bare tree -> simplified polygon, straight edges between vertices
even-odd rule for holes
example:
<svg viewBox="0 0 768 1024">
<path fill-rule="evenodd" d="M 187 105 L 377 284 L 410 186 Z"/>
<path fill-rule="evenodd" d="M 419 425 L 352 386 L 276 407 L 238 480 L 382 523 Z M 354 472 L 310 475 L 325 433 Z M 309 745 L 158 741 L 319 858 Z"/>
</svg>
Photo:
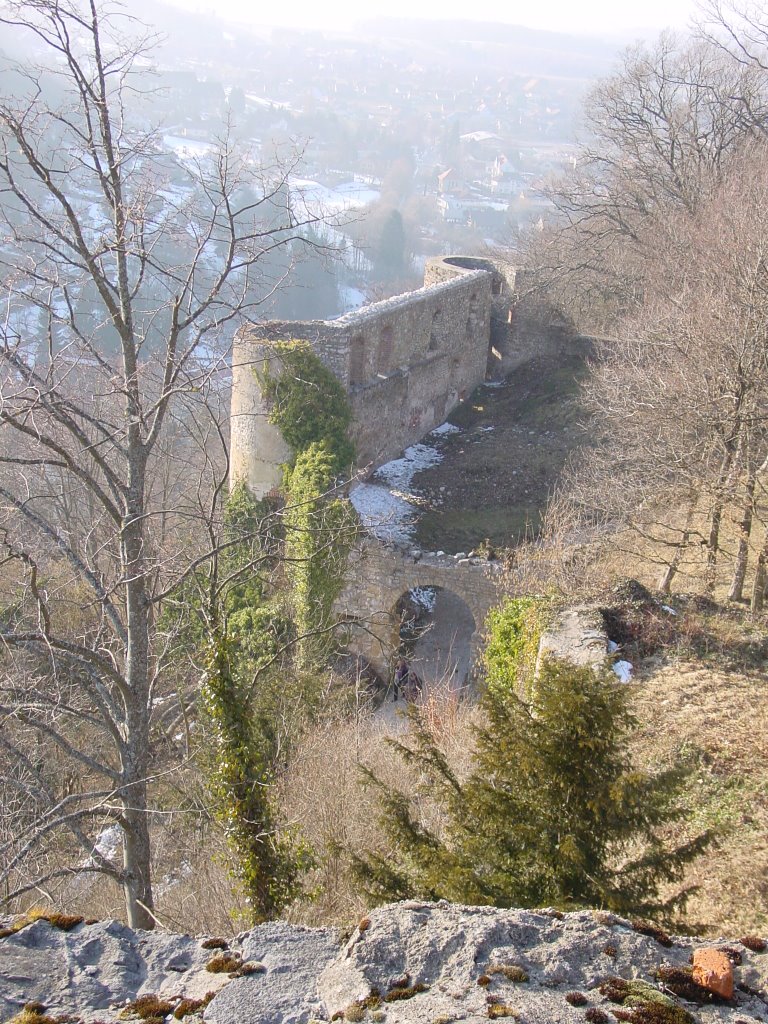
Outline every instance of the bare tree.
<svg viewBox="0 0 768 1024">
<path fill-rule="evenodd" d="M 762 134 L 768 110 L 767 79 L 760 68 L 739 63 L 709 39 L 684 40 L 667 32 L 652 47 L 641 43 L 625 51 L 618 72 L 598 82 L 586 100 L 584 116 L 585 141 L 575 169 L 544 188 L 558 214 L 544 233 L 531 236 L 530 257 L 551 294 L 557 294 L 589 330 L 611 330 L 618 317 L 642 305 L 644 262 L 653 257 L 656 246 L 654 217 L 694 212 L 717 186 L 732 157 L 746 141 Z"/>
<path fill-rule="evenodd" d="M 0 262 L 5 287 L 0 318 L 0 542 L 4 550 L 0 729 L 5 791 L 16 794 L 19 827 L 2 838 L 0 865 L 8 899 L 90 870 L 107 874 L 123 887 L 129 925 L 153 928 L 148 789 L 153 770 L 153 725 L 160 716 L 167 647 L 156 625 L 163 600 L 191 568 L 187 545 L 198 510 L 219 503 L 228 464 L 214 404 L 227 337 L 250 308 L 276 284 L 263 274 L 271 252 L 290 243 L 313 216 L 292 210 L 288 190 L 289 165 L 262 167 L 230 146 L 226 137 L 195 161 L 179 162 L 163 151 L 158 130 L 148 127 L 152 79 L 147 63 L 154 41 L 117 5 L 81 0 L 17 0 L 3 5 L 2 23 L 33 36 L 42 64 L 4 68 L 14 94 L 0 100 Z M 123 840 L 121 863 L 97 839 L 108 822 L 117 823 Z M 219 447 L 190 464 L 196 439 Z M 198 547 L 197 562 L 211 556 L 217 537 Z"/>
<path fill-rule="evenodd" d="M 687 548 L 695 543 L 705 554 L 704 585 L 712 593 L 722 552 L 721 535 L 725 514 L 739 510 L 738 544 L 733 560 L 732 598 L 740 598 L 744 585 L 753 522 L 764 515 L 761 499 L 768 446 L 768 357 L 765 350 L 768 333 L 768 185 L 763 144 L 743 151 L 698 210 L 652 220 L 657 254 L 647 261 L 642 309 L 624 321 L 586 387 L 595 418 L 597 448 L 588 452 L 574 474 L 566 502 L 576 502 L 587 516 L 633 528 L 643 539 L 646 549 L 664 568 L 660 586 L 668 590 Z"/>
<path fill-rule="evenodd" d="M 698 31 L 699 35 L 724 52 L 736 63 L 759 72 L 768 72 L 768 19 L 763 5 L 745 0 L 703 0 L 699 5 Z M 742 96 L 741 100 L 749 110 L 749 96 Z"/>
</svg>

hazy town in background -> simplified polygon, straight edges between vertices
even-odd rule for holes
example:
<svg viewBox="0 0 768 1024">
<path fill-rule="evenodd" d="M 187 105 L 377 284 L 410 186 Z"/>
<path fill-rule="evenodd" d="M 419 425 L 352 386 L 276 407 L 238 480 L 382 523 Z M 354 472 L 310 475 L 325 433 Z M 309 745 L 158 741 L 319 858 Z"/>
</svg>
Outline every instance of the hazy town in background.
<svg viewBox="0 0 768 1024">
<path fill-rule="evenodd" d="M 148 123 L 161 123 L 169 161 L 195 161 L 214 147 L 229 119 L 234 127 L 234 140 L 248 147 L 255 160 L 301 155 L 291 180 L 292 202 L 304 204 L 329 222 L 305 232 L 311 245 L 281 254 L 273 275 L 280 280 L 286 260 L 295 264 L 289 279 L 260 310 L 263 317 L 302 319 L 333 317 L 368 302 L 420 285 L 425 257 L 454 252 L 474 253 L 510 243 L 518 229 L 537 223 L 547 209 L 536 185 L 574 162 L 580 105 L 592 81 L 612 70 L 618 47 L 605 41 L 496 24 L 380 19 L 361 24 L 345 34 L 245 26 L 155 3 L 131 5 L 131 13 L 162 33 L 145 113 Z"/>
</svg>

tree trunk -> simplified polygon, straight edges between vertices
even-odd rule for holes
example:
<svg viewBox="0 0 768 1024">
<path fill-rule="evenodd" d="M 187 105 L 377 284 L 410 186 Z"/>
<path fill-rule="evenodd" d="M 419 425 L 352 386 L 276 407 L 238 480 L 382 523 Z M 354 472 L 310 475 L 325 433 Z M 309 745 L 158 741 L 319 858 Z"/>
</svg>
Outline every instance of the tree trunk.
<svg viewBox="0 0 768 1024">
<path fill-rule="evenodd" d="M 128 924 L 132 929 L 154 930 L 155 920 L 152 915 L 153 905 L 151 878 L 150 838 L 148 825 L 146 783 L 142 781 L 132 785 L 124 795 L 123 828 L 123 856 L 124 878 L 123 884 Z"/>
<path fill-rule="evenodd" d="M 711 511 L 710 528 L 707 544 L 707 562 L 705 572 L 705 591 L 709 596 L 714 593 L 716 581 L 717 561 L 719 550 L 719 538 L 724 502 L 718 497 Z"/>
<path fill-rule="evenodd" d="M 120 540 L 125 579 L 127 648 L 125 674 L 127 687 L 126 700 L 126 744 L 122 767 L 123 788 L 122 792 L 124 841 L 124 888 L 128 921 L 131 928 L 154 929 L 151 877 L 151 854 L 147 805 L 147 781 L 149 765 L 150 671 L 150 605 L 146 593 L 147 557 L 150 546 L 144 517 L 146 458 L 138 428 L 132 425 L 129 430 L 127 499 Z"/>
<path fill-rule="evenodd" d="M 658 585 L 660 592 L 664 594 L 669 594 L 673 580 L 676 575 L 683 556 L 688 546 L 690 539 L 690 534 L 695 508 L 695 499 L 691 499 L 687 514 L 684 528 L 680 542 L 676 547 L 675 552 L 671 561 L 663 573 Z"/>
<path fill-rule="evenodd" d="M 156 924 L 150 912 L 153 908 L 149 828 L 147 805 L 147 781 L 149 762 L 149 714 L 148 609 L 144 594 L 144 578 L 138 577 L 128 584 L 128 616 L 130 624 L 126 675 L 129 687 L 126 710 L 126 742 L 122 768 L 123 787 L 121 793 L 123 828 L 123 863 L 125 876 L 123 884 L 128 922 L 131 927 L 152 930 Z"/>
<path fill-rule="evenodd" d="M 727 496 L 731 491 L 733 485 L 734 461 L 737 433 L 735 432 L 726 447 L 726 452 L 721 465 L 715 490 L 715 497 L 710 516 L 710 528 L 707 544 L 707 562 L 705 572 L 705 591 L 709 596 L 714 593 L 716 582 L 717 563 L 719 551 L 719 541 L 722 518 Z"/>
<path fill-rule="evenodd" d="M 751 612 L 756 613 L 762 611 L 764 604 L 767 578 L 766 571 L 766 563 L 768 560 L 768 549 L 764 548 L 759 555 L 756 567 L 751 599 Z"/>
<path fill-rule="evenodd" d="M 754 498 L 756 483 L 756 478 L 753 472 L 749 477 L 746 484 L 742 518 L 739 527 L 739 540 L 733 576 L 728 595 L 728 601 L 741 601 L 748 563 L 749 547 L 754 511 Z"/>
</svg>

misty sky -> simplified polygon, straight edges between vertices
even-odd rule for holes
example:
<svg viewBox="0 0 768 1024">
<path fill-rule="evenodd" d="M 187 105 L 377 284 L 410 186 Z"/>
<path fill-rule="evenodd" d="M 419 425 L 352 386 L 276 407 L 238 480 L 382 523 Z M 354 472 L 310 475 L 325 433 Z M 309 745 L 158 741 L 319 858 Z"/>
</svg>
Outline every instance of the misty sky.
<svg viewBox="0 0 768 1024">
<path fill-rule="evenodd" d="M 283 4 L 256 0 L 175 0 L 179 5 L 232 17 L 257 24 L 282 25 L 298 27 L 339 29 L 353 25 L 357 21 L 379 15 L 412 16 L 423 18 L 472 18 L 485 21 L 500 21 L 548 30 L 608 35 L 655 34 L 663 28 L 685 28 L 696 9 L 696 0 L 629 0 L 545 0 L 486 0 L 481 4 L 469 4 L 464 0 L 423 0 L 415 4 L 410 0 L 326 0 L 320 4 L 315 0 L 293 0 Z"/>
</svg>

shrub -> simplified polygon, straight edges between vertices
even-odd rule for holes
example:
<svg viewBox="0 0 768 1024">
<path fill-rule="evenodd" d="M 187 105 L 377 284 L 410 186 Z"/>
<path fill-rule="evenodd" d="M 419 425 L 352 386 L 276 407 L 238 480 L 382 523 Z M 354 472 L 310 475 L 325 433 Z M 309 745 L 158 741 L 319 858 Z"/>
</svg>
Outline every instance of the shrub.
<svg viewBox="0 0 768 1024">
<path fill-rule="evenodd" d="M 477 729 L 472 772 L 464 782 L 453 773 L 416 708 L 410 709 L 410 742 L 392 741 L 396 749 L 421 778 L 407 793 L 387 786 L 368 770 L 365 779 L 379 791 L 381 826 L 393 850 L 353 856 L 353 869 L 369 897 L 378 901 L 413 897 L 502 906 L 600 906 L 622 913 L 657 914 L 671 910 L 685 900 L 687 889 L 663 899 L 658 896 L 660 885 L 680 880 L 684 866 L 710 842 L 707 833 L 674 848 L 664 844 L 660 828 L 683 813 L 679 798 L 684 776 L 676 770 L 654 776 L 631 768 L 625 739 L 635 723 L 628 710 L 626 691 L 612 676 L 560 661 L 545 660 L 530 698 L 524 701 L 513 692 L 489 688 L 481 702 L 486 724 Z M 417 815 L 417 798 L 423 790 L 431 793 L 446 824 L 440 833 L 430 830 Z"/>
<path fill-rule="evenodd" d="M 540 638 L 549 618 L 548 603 L 540 598 L 523 597 L 507 600 L 504 604 L 490 612 L 487 622 L 488 636 L 483 658 L 487 688 L 501 696 L 510 690 L 522 695 L 533 680 Z"/>
</svg>

